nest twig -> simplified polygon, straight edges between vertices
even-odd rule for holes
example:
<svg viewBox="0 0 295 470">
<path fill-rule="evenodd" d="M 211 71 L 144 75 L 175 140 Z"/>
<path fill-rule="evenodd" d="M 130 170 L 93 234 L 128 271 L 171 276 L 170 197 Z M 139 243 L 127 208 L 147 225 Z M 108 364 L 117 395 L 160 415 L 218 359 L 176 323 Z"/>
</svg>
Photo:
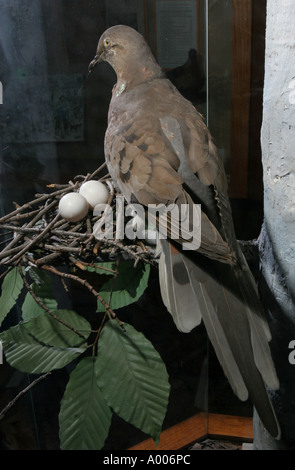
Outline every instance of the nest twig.
<svg viewBox="0 0 295 470">
<path fill-rule="evenodd" d="M 0 252 L 0 266 L 8 267 L 15 266 L 22 262 L 22 264 L 32 264 L 36 266 L 53 265 L 62 261 L 68 265 L 78 264 L 83 270 L 83 265 L 92 264 L 99 260 L 112 259 L 121 253 L 126 257 L 133 258 L 136 263 L 140 260 L 153 264 L 153 251 L 140 240 L 131 241 L 127 240 L 118 240 L 114 238 L 103 238 L 98 241 L 93 233 L 94 224 L 100 219 L 89 211 L 88 215 L 82 221 L 75 223 L 68 222 L 61 217 L 58 211 L 58 205 L 61 198 L 69 192 L 78 191 L 80 186 L 86 181 L 93 179 L 105 182 L 110 187 L 110 197 L 108 202 L 110 206 L 114 205 L 114 200 L 116 193 L 109 175 L 105 174 L 105 163 L 94 172 L 85 176 L 79 175 L 67 184 L 63 185 L 52 184 L 48 186 L 46 194 L 36 194 L 33 200 L 18 207 L 12 212 L 0 218 L 0 228 L 1 244 L 5 246 Z M 101 225 L 103 225 L 103 215 L 101 215 Z"/>
</svg>

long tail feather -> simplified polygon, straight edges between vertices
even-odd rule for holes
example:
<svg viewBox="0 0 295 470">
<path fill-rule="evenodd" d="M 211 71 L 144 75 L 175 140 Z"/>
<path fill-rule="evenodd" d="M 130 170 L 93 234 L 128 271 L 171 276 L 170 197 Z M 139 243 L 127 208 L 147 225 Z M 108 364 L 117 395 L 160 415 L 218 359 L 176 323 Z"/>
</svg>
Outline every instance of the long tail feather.
<svg viewBox="0 0 295 470">
<path fill-rule="evenodd" d="M 165 240 L 157 240 L 161 247 L 161 254 L 159 262 L 159 279 L 163 302 L 172 315 L 177 328 L 181 331 L 185 332 L 189 332 L 195 327 L 200 324 L 202 318 L 197 300 L 186 270 L 181 253 L 176 250 L 170 243 Z"/>
<path fill-rule="evenodd" d="M 249 270 L 242 273 L 238 278 L 239 286 L 244 298 L 244 304 L 246 309 L 251 335 L 251 342 L 256 365 L 259 369 L 264 380 L 269 387 L 273 389 L 279 389 L 279 382 L 274 367 L 269 346 L 271 335 L 265 315 L 259 300 L 257 290 L 251 274 Z"/>
<path fill-rule="evenodd" d="M 187 332 L 192 330 L 203 319 L 208 335 L 225 374 L 228 379 L 235 394 L 242 400 L 246 400 L 249 395 L 264 425 L 273 436 L 278 438 L 280 434 L 278 423 L 266 390 L 265 383 L 274 389 L 278 387 L 278 381 L 272 360 L 268 342 L 270 338 L 269 329 L 259 302 L 255 284 L 249 271 L 245 270 L 235 271 L 232 266 L 222 266 L 222 271 L 219 262 L 200 258 L 197 263 L 189 256 L 179 251 L 166 240 L 161 240 L 162 254 L 160 260 L 160 285 L 165 304 L 170 312 L 177 327 L 180 331 Z"/>
</svg>

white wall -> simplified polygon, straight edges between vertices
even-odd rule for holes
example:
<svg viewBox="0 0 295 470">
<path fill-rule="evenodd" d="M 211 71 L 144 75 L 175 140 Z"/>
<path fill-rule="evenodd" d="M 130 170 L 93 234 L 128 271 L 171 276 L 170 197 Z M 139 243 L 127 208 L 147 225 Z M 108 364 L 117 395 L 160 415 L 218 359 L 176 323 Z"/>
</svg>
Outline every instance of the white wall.
<svg viewBox="0 0 295 470">
<path fill-rule="evenodd" d="M 256 448 L 284 449 L 295 448 L 295 365 L 290 362 L 290 342 L 295 340 L 295 187 L 295 0 L 267 0 L 267 17 L 264 100 L 263 122 L 261 136 L 264 179 L 264 200 L 265 222 L 259 242 L 262 276 L 260 282 L 260 289 L 262 301 L 268 313 L 273 339 L 271 345 L 274 359 L 281 386 L 280 390 L 272 393 L 273 401 L 282 428 L 283 440 L 278 444 L 269 438 L 256 419 L 254 430 Z"/>
</svg>

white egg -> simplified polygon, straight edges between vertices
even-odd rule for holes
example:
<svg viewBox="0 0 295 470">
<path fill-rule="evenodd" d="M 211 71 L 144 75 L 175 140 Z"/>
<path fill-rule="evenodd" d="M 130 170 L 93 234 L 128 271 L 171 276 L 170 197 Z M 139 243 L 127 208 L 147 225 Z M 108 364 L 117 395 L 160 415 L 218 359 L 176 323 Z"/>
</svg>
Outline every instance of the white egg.
<svg viewBox="0 0 295 470">
<path fill-rule="evenodd" d="M 72 222 L 76 222 L 81 220 L 87 215 L 89 208 L 88 202 L 82 195 L 78 193 L 73 192 L 67 194 L 60 199 L 59 206 L 59 212 L 62 217 L 67 220 Z"/>
<path fill-rule="evenodd" d="M 79 193 L 83 195 L 88 202 L 90 207 L 93 208 L 98 204 L 105 204 L 108 200 L 109 196 L 109 192 L 105 184 L 95 180 L 91 180 L 82 184 L 80 188 Z"/>
</svg>

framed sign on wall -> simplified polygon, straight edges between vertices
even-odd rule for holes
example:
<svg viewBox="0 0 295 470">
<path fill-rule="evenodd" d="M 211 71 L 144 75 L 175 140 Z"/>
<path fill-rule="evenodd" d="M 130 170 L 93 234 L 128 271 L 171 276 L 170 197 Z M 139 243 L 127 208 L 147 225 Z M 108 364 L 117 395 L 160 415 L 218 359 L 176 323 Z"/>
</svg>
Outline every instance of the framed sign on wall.
<svg viewBox="0 0 295 470">
<path fill-rule="evenodd" d="M 193 49 L 198 50 L 198 0 L 155 0 L 155 11 L 156 25 L 155 29 L 156 35 L 156 51 L 159 64 L 165 69 L 170 69 L 178 66 L 186 61 L 189 50 Z"/>
</svg>

